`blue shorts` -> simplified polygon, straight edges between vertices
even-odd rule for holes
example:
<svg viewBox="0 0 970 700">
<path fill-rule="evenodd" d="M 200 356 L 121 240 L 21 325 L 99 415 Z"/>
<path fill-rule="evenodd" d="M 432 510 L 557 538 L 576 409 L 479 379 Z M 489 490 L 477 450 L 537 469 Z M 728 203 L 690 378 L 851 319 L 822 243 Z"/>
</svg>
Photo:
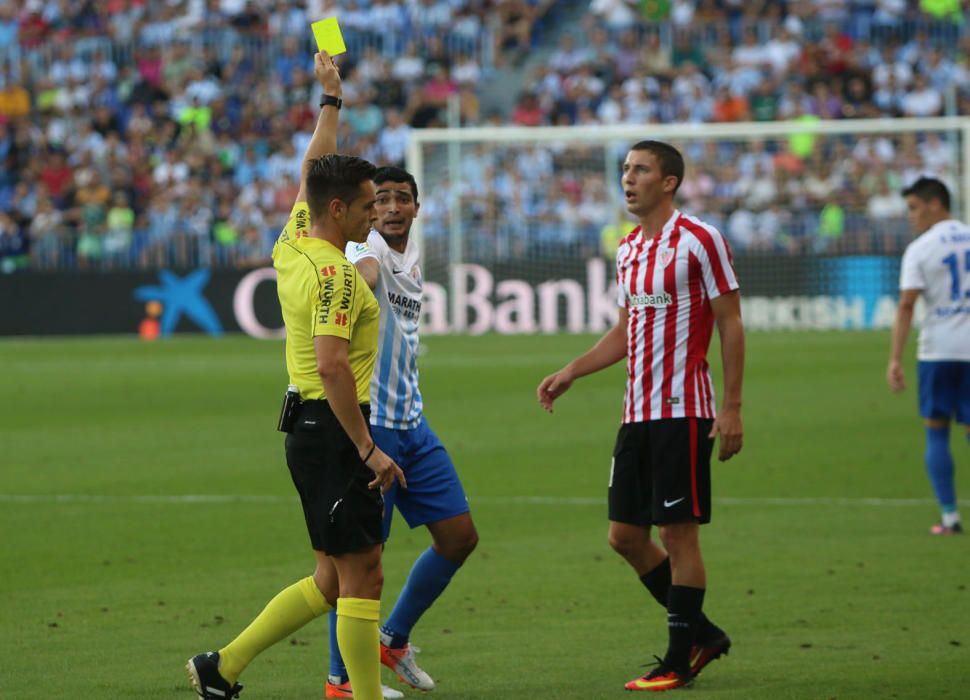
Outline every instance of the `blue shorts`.
<svg viewBox="0 0 970 700">
<path fill-rule="evenodd" d="M 957 422 L 970 426 L 970 361 L 918 361 L 919 390 L 919 407 L 921 418 L 950 418 L 955 416 Z"/>
<path fill-rule="evenodd" d="M 372 434 L 376 444 L 400 466 L 407 480 L 408 488 L 402 489 L 397 482 L 384 494 L 384 539 L 389 535 L 393 510 L 395 505 L 410 527 L 414 528 L 469 512 L 468 501 L 452 461 L 443 445 L 422 417 L 417 427 L 409 430 L 398 430 L 372 426 Z"/>
</svg>

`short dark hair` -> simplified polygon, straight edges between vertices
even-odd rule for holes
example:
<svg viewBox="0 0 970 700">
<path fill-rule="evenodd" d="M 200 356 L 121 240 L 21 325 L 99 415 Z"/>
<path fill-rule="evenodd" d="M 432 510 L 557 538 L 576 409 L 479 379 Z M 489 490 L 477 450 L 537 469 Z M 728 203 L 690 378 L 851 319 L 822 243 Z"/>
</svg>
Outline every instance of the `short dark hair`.
<svg viewBox="0 0 970 700">
<path fill-rule="evenodd" d="M 950 211 L 950 194 L 948 189 L 944 183 L 937 178 L 921 177 L 908 187 L 902 190 L 902 197 L 914 196 L 927 203 L 938 199 L 946 211 Z"/>
<path fill-rule="evenodd" d="M 679 151 L 671 145 L 664 142 L 652 140 L 644 140 L 633 145 L 631 150 L 636 151 L 646 150 L 654 154 L 659 164 L 661 173 L 664 177 L 673 176 L 677 178 L 677 184 L 672 194 L 676 193 L 683 181 L 685 169 L 683 157 Z"/>
<path fill-rule="evenodd" d="M 369 180 L 373 180 L 377 167 L 368 161 L 357 157 L 335 154 L 329 154 L 310 161 L 306 177 L 306 194 L 311 220 L 317 220 L 322 217 L 332 199 L 339 199 L 349 205 L 359 194 L 361 184 Z"/>
<path fill-rule="evenodd" d="M 373 179 L 376 184 L 384 182 L 406 183 L 409 184 L 415 202 L 418 202 L 418 188 L 414 176 L 406 170 L 397 166 L 384 166 L 377 169 Z"/>
</svg>

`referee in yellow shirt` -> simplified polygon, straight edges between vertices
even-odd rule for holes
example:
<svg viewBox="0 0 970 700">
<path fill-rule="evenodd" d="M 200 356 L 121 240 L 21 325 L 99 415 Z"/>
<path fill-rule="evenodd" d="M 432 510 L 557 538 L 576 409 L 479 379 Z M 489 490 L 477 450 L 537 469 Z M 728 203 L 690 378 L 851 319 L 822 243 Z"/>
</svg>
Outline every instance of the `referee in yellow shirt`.
<svg viewBox="0 0 970 700">
<path fill-rule="evenodd" d="M 324 92 L 321 114 L 304 160 L 301 187 L 289 221 L 274 246 L 273 259 L 278 275 L 278 291 L 287 333 L 286 356 L 290 384 L 298 386 L 300 397 L 286 441 L 286 459 L 301 501 L 316 561 L 315 573 L 281 591 L 237 638 L 217 652 L 206 652 L 190 659 L 187 668 L 198 695 L 205 700 L 239 697 L 238 676 L 257 654 L 336 606 L 338 618 L 337 635 L 357 700 L 381 700 L 378 624 L 383 573 L 381 567 L 383 491 L 396 477 L 405 486 L 402 470 L 371 440 L 369 425 L 369 388 L 377 352 L 379 306 L 372 292 L 343 253 L 348 242 L 364 242 L 375 218 L 375 166 L 362 159 L 335 154 L 338 111 L 342 103 L 340 77 L 329 55 L 322 53 L 315 56 L 315 74 Z"/>
</svg>

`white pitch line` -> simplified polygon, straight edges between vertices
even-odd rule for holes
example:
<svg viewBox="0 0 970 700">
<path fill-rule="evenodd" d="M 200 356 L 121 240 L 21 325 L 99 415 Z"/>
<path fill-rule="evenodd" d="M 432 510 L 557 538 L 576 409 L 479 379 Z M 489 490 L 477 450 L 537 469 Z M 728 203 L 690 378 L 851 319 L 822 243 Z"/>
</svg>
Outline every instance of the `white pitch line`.
<svg viewBox="0 0 970 700">
<path fill-rule="evenodd" d="M 297 500 L 296 496 L 289 497 L 268 495 L 223 495 L 209 494 L 163 495 L 131 495 L 123 496 L 88 494 L 0 494 L 0 502 L 13 503 L 68 503 L 72 504 L 95 503 L 118 503 L 202 504 L 265 503 L 281 503 Z"/>
<path fill-rule="evenodd" d="M 43 504 L 103 504 L 213 504 L 236 504 L 241 503 L 266 504 L 291 503 L 297 501 L 297 496 L 228 494 L 142 495 L 72 494 L 0 494 L 0 503 Z M 906 507 L 931 505 L 936 502 L 929 498 L 825 497 L 723 497 L 713 499 L 716 505 L 767 506 L 846 506 L 869 507 Z M 513 496 L 474 496 L 469 499 L 471 503 L 503 505 L 594 506 L 606 506 L 606 499 L 597 497 Z M 959 504 L 970 505 L 970 500 L 962 499 Z"/>
</svg>

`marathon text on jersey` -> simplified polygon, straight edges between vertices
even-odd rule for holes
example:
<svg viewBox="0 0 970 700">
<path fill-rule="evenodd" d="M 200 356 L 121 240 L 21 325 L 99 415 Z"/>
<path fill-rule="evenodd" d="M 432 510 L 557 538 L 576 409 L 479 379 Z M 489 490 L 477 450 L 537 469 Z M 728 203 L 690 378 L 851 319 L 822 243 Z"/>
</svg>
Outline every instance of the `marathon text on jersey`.
<svg viewBox="0 0 970 700">
<path fill-rule="evenodd" d="M 389 301 L 399 315 L 407 319 L 415 320 L 420 318 L 422 304 L 420 300 L 413 299 L 401 294 L 396 294 L 388 291 L 387 296 Z"/>
</svg>

